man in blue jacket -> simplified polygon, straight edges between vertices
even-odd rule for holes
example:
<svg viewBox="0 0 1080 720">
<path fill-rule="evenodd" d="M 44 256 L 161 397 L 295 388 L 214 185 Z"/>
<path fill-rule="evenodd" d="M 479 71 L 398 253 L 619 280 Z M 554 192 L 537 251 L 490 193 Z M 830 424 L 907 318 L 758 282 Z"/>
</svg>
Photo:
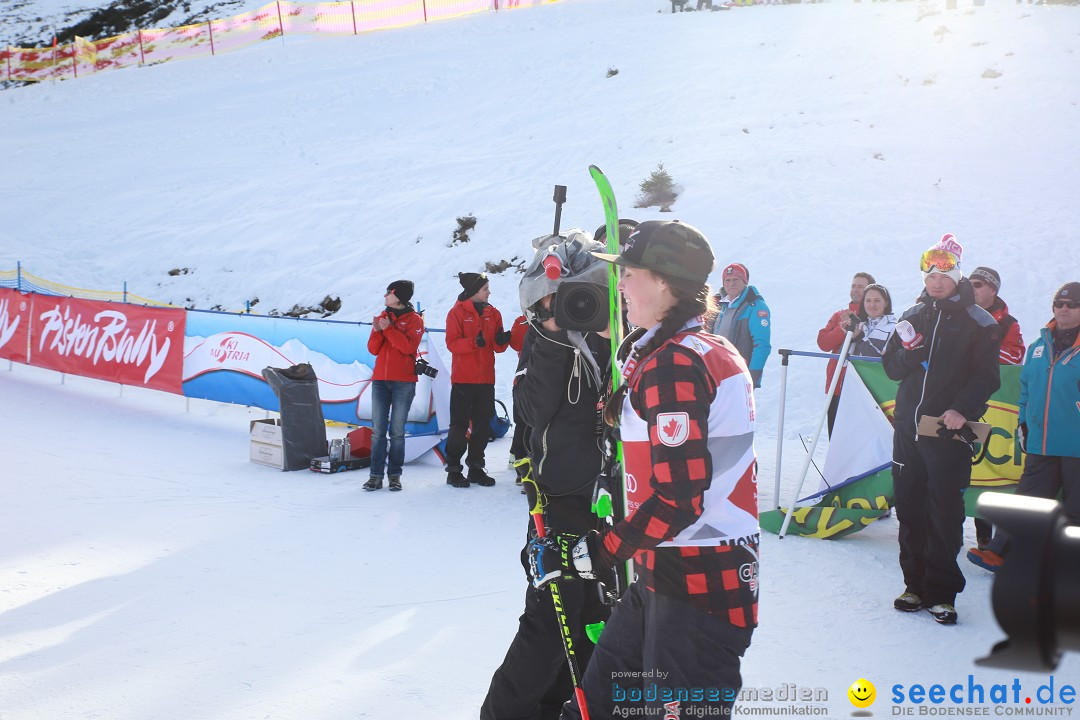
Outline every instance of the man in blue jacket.
<svg viewBox="0 0 1080 720">
<path fill-rule="evenodd" d="M 1058 289 L 1053 301 L 1053 318 L 1028 350 L 1021 377 L 1018 423 L 1018 435 L 1026 455 L 1024 470 L 1016 491 L 1017 495 L 1054 499 L 1061 492 L 1067 518 L 1071 524 L 1080 524 L 1080 419 L 1080 282 L 1070 282 Z M 1008 536 L 1000 530 L 985 549 L 972 549 L 967 554 L 969 561 L 994 572 L 1001 568 L 1008 545 Z"/>
<path fill-rule="evenodd" d="M 748 269 L 740 263 L 732 263 L 721 272 L 724 294 L 715 296 L 720 308 L 717 315 L 707 328 L 709 332 L 727 338 L 736 348 L 746 362 L 752 376 L 755 388 L 760 388 L 763 370 L 771 349 L 771 316 L 768 306 L 756 288 L 748 285 L 749 277 Z"/>
</svg>

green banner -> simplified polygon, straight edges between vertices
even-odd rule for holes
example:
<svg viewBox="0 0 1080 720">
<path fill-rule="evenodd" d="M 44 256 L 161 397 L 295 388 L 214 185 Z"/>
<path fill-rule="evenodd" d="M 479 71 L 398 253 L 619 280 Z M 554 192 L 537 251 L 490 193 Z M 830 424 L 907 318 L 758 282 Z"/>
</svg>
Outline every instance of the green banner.
<svg viewBox="0 0 1080 720">
<path fill-rule="evenodd" d="M 1023 455 L 1015 434 L 1017 423 L 1021 366 L 999 365 L 1001 386 L 990 398 L 987 411 L 980 420 L 989 423 L 992 427 L 985 456 L 979 464 L 973 467 L 971 485 L 965 493 L 965 503 L 968 516 L 977 516 L 975 506 L 978 496 L 985 491 L 1013 492 L 1023 470 Z M 898 383 L 888 378 L 881 363 L 862 361 L 851 361 L 851 365 L 857 372 L 874 398 L 888 416 L 892 419 Z"/>
</svg>

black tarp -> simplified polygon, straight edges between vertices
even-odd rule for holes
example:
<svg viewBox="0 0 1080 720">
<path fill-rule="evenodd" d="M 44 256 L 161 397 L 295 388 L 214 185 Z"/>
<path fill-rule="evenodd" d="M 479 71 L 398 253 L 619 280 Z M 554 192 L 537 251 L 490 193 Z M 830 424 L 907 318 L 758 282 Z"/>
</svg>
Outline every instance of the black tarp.
<svg viewBox="0 0 1080 720">
<path fill-rule="evenodd" d="M 316 374 L 310 364 L 302 363 L 285 369 L 269 367 L 263 369 L 262 374 L 279 400 L 281 421 L 284 470 L 310 469 L 311 458 L 327 455 L 326 429 L 320 401 Z"/>
</svg>

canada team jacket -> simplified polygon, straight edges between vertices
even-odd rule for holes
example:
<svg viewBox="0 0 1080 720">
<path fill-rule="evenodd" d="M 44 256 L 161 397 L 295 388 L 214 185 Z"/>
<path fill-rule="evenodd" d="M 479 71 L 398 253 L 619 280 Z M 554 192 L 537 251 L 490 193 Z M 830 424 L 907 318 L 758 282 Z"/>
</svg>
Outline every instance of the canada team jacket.
<svg viewBox="0 0 1080 720">
<path fill-rule="evenodd" d="M 687 327 L 645 358 L 630 361 L 624 369 L 629 389 L 623 406 L 619 432 L 623 443 L 628 501 L 627 516 L 600 536 L 602 560 L 621 561 L 634 558 L 637 580 L 654 592 L 675 597 L 741 627 L 756 627 L 759 529 L 754 447 L 754 401 L 751 377 L 741 356 L 727 340 Z M 636 343 L 639 348 L 651 337 L 649 332 Z"/>
<path fill-rule="evenodd" d="M 1018 422 L 1027 423 L 1027 451 L 1039 455 L 1080 457 L 1080 361 L 1080 336 L 1071 347 L 1055 354 L 1052 333 L 1056 322 L 1052 320 L 1028 350 L 1021 376 Z"/>
<path fill-rule="evenodd" d="M 495 381 L 495 353 L 505 351 L 509 344 L 497 345 L 495 338 L 496 333 L 502 331 L 502 318 L 500 312 L 491 304 L 484 304 L 482 317 L 478 312 L 473 300 L 457 301 L 449 312 L 446 323 L 446 344 L 452 355 L 452 365 L 451 380 L 453 384 L 484 384 L 493 385 Z M 476 347 L 476 337 L 481 331 L 485 340 L 484 347 Z"/>
<path fill-rule="evenodd" d="M 421 315 L 411 310 L 399 314 L 385 310 L 377 317 L 368 340 L 368 351 L 375 356 L 375 365 L 371 380 L 417 382 L 417 376 L 414 370 L 417 351 L 425 328 Z M 379 318 L 387 318 L 392 322 L 385 330 L 379 331 L 377 323 Z"/>
</svg>

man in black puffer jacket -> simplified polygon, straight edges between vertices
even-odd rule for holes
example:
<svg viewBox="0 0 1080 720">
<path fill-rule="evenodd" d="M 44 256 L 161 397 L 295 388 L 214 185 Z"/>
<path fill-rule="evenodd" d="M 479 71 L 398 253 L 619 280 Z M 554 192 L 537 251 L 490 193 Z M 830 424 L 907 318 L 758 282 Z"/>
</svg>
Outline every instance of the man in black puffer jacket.
<svg viewBox="0 0 1080 720">
<path fill-rule="evenodd" d="M 900 562 L 906 587 L 904 593 L 894 601 L 894 608 L 908 612 L 926 608 L 940 624 L 956 623 L 955 599 L 966 583 L 956 561 L 962 545 L 965 513 L 963 492 L 971 482 L 971 446 L 952 437 L 919 436 L 917 426 L 921 416 L 942 417 L 946 431 L 961 430 L 968 420 L 978 420 L 986 410 L 988 399 L 1000 386 L 998 363 L 1001 333 L 994 318 L 975 303 L 974 292 L 959 266 L 963 247 L 949 234 L 922 256 L 921 267 L 926 288 L 918 303 L 904 313 L 885 349 L 882 362 L 888 376 L 899 383 L 894 414 L 893 480 L 899 528 Z"/>
<path fill-rule="evenodd" d="M 539 313 L 526 335 L 514 390 L 514 402 L 528 426 L 528 444 L 532 477 L 547 500 L 544 508 L 545 522 L 552 531 L 585 534 L 599 526 L 591 507 L 594 484 L 603 464 L 599 419 L 610 366 L 610 341 L 592 332 L 583 335 L 559 329 L 550 315 L 552 295 L 539 300 Z M 496 670 L 480 713 L 481 720 L 506 720 L 510 718 L 558 719 L 562 705 L 573 692 L 551 595 L 547 588 L 537 589 L 528 582 L 524 612 L 519 619 L 519 627 L 501 666 Z M 586 637 L 585 626 L 607 619 L 611 609 L 601 602 L 596 581 L 560 584 L 561 597 L 573 635 L 573 643 L 582 672 L 591 655 L 594 643 Z M 527 555 L 522 550 L 522 561 L 528 578 Z"/>
</svg>

